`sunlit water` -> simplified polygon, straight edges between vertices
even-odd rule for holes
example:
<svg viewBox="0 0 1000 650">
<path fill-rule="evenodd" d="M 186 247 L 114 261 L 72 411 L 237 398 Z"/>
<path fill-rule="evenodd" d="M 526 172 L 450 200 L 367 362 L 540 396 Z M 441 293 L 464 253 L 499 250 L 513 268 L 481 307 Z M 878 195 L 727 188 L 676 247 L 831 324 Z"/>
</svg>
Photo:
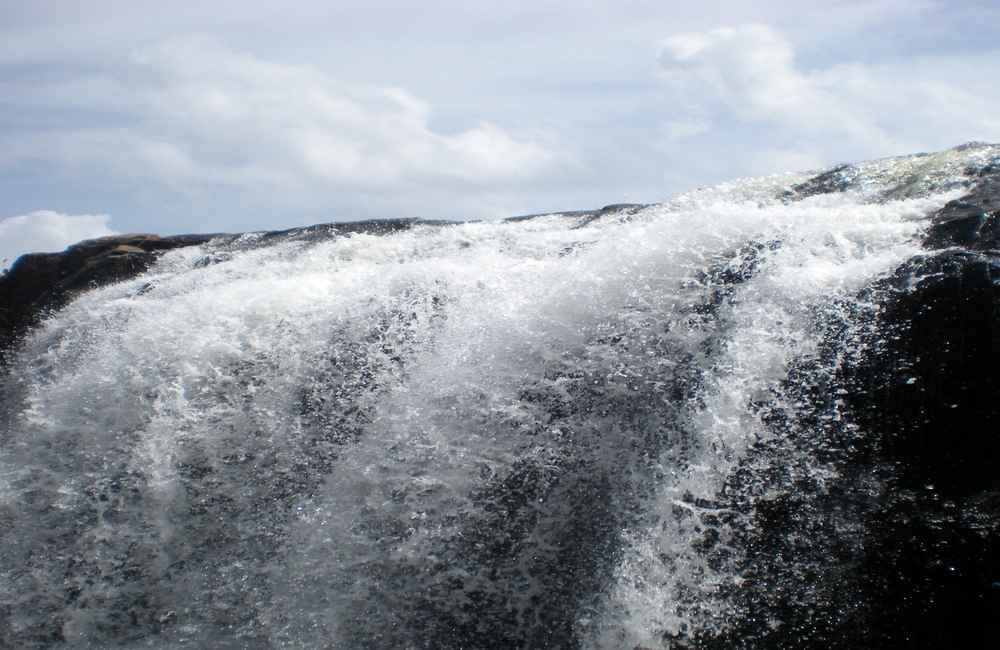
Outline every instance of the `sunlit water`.
<svg viewBox="0 0 1000 650">
<path fill-rule="evenodd" d="M 701 190 L 634 213 L 611 213 L 596 220 L 555 214 L 516 222 L 418 226 L 393 234 L 263 239 L 256 234 L 168 252 L 142 277 L 86 293 L 49 319 L 27 339 L 6 380 L 0 488 L 0 639 L 14 646 L 284 648 L 668 647 L 675 634 L 725 623 L 718 588 L 741 577 L 706 561 L 693 544 L 710 524 L 700 518 L 750 445 L 769 435 L 753 405 L 781 397 L 789 365 L 816 354 L 820 320 L 849 319 L 857 292 L 918 253 L 928 214 L 960 194 L 978 169 L 998 158 L 995 147 L 973 146 L 932 156 L 873 162 L 843 172 L 848 191 L 802 198 L 787 190 L 810 175 L 783 175 Z"/>
</svg>

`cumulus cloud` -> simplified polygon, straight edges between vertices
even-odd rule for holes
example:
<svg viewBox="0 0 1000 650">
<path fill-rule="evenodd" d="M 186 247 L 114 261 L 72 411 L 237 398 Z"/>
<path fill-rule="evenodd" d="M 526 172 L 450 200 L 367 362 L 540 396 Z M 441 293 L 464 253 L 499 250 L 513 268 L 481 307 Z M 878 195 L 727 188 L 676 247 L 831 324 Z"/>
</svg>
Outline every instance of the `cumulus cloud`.
<svg viewBox="0 0 1000 650">
<path fill-rule="evenodd" d="M 674 35 L 663 42 L 660 58 L 664 80 L 697 107 L 691 112 L 716 129 L 734 123 L 767 127 L 769 142 L 761 142 L 760 150 L 773 149 L 773 141 L 791 142 L 795 149 L 773 151 L 773 163 L 787 162 L 794 151 L 799 157 L 849 148 L 856 155 L 874 155 L 950 146 L 966 140 L 1000 138 L 1000 119 L 994 109 L 1000 93 L 989 84 L 970 85 L 957 79 L 956 66 L 946 59 L 878 65 L 856 63 L 842 64 L 816 69 L 805 69 L 798 63 L 794 46 L 784 35 L 766 25 L 750 24 L 737 27 Z M 968 68 L 969 62 L 963 59 L 958 65 Z"/>
<path fill-rule="evenodd" d="M 108 227 L 109 219 L 108 215 L 70 215 L 52 211 L 36 211 L 26 214 L 0 219 L 0 270 L 9 267 L 20 255 L 31 252 L 58 252 L 72 244 L 82 240 L 117 234 Z"/>
<path fill-rule="evenodd" d="M 442 133 L 430 128 L 430 106 L 401 88 L 341 83 L 311 66 L 270 62 L 226 48 L 207 38 L 175 39 L 137 53 L 129 65 L 98 76 L 58 83 L 33 93 L 32 101 L 101 111 L 110 123 L 7 135 L 5 146 L 7 160 L 42 159 L 75 169 L 96 168 L 115 177 L 171 185 L 181 191 L 200 185 L 295 191 L 311 189 L 393 192 L 409 186 L 465 187 L 513 185 L 561 166 L 567 161 L 539 137 L 518 137 L 487 121 L 455 133 Z"/>
</svg>

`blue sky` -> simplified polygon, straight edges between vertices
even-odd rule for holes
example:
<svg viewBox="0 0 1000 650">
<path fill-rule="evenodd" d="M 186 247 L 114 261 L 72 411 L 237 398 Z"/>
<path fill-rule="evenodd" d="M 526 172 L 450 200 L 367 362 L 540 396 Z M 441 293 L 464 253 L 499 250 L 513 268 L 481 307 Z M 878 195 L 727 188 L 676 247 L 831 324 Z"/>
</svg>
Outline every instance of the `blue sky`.
<svg viewBox="0 0 1000 650">
<path fill-rule="evenodd" d="M 31 250 L 57 250 L 80 238 L 117 231 L 163 233 L 237 231 L 376 217 L 480 218 L 661 200 L 679 191 L 740 176 L 822 167 L 839 162 L 944 148 L 969 140 L 1000 141 L 1000 88 L 992 79 L 1000 63 L 1000 10 L 993 3 L 908 0 L 843 1 L 793 8 L 786 2 L 438 2 L 193 2 L 0 0 L 0 259 Z"/>
</svg>

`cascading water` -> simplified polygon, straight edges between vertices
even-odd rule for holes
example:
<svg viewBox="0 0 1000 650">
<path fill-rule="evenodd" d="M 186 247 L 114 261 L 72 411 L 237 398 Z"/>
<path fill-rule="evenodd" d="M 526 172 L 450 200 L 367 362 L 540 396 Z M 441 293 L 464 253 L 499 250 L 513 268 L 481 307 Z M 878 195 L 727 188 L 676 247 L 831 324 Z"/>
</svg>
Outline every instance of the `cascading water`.
<svg viewBox="0 0 1000 650">
<path fill-rule="evenodd" d="M 796 364 L 819 363 L 820 341 L 833 323 L 859 346 L 871 310 L 861 291 L 919 253 L 928 215 L 962 193 L 977 171 L 998 158 L 998 149 L 980 145 L 922 157 L 876 161 L 818 181 L 843 183 L 836 193 L 812 192 L 806 174 L 750 180 L 698 191 L 659 205 L 592 216 L 552 215 L 508 222 L 416 226 L 391 234 L 240 236 L 171 251 L 136 279 L 86 292 L 35 328 L 12 357 L 5 382 L 0 466 L 0 639 L 9 647 L 303 648 L 670 647 L 726 628 L 734 610 L 726 594 L 743 580 L 735 527 L 750 524 L 748 510 L 732 511 L 722 498 L 751 448 L 777 435 L 764 414 L 801 407 L 787 377 Z M 820 483 L 836 468 L 818 459 L 807 468 Z"/>
</svg>

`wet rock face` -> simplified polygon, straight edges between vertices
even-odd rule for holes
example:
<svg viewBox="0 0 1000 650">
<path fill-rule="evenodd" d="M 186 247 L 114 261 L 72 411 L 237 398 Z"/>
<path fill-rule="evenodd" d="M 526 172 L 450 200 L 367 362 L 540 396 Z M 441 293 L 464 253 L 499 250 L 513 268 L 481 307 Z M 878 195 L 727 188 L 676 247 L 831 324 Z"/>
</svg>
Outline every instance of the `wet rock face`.
<svg viewBox="0 0 1000 650">
<path fill-rule="evenodd" d="M 930 490 L 945 499 L 967 499 L 983 491 L 1000 490 L 1000 472 L 995 471 L 1000 452 L 1000 284 L 1000 174 L 995 173 L 961 199 L 949 203 L 934 216 L 924 246 L 937 252 L 912 260 L 897 271 L 880 318 L 884 323 L 882 343 L 867 362 L 851 370 L 858 389 L 851 395 L 858 422 L 881 434 L 880 455 L 898 468 L 897 484 L 903 489 Z"/>
<path fill-rule="evenodd" d="M 897 282 L 917 283 L 914 290 L 896 293 L 885 305 L 882 317 L 886 325 L 884 345 L 864 363 L 852 369 L 851 405 L 858 423 L 873 434 L 873 460 L 889 469 L 888 488 L 879 508 L 868 518 L 864 592 L 874 615 L 869 626 L 873 647 L 941 648 L 945 647 L 994 648 L 1000 638 L 1000 471 L 1000 305 L 1000 277 L 995 180 L 988 185 L 945 207 L 937 216 L 927 241 L 929 247 L 961 246 L 911 263 L 899 271 Z"/>
<path fill-rule="evenodd" d="M 754 525 L 739 532 L 739 544 L 746 556 L 740 573 L 747 582 L 729 595 L 733 619 L 726 633 L 694 640 L 701 648 L 996 648 L 1000 639 L 1000 365 L 1000 175 L 995 170 L 964 196 L 935 213 L 924 244 L 929 253 L 906 262 L 892 277 L 865 290 L 873 309 L 865 317 L 879 324 L 863 343 L 865 354 L 845 357 L 832 377 L 805 364 L 789 373 L 789 391 L 810 406 L 793 418 L 775 409 L 762 414 L 777 436 L 754 450 L 732 480 L 734 494 L 773 492 L 776 496 L 751 505 L 737 500 L 727 505 L 750 515 Z M 818 485 L 796 463 L 816 464 L 826 462 L 839 478 L 834 483 Z M 843 332 L 829 331 L 822 356 L 831 361 L 844 353 Z M 822 424 L 836 414 L 837 425 Z"/>
<path fill-rule="evenodd" d="M 1000 291 L 1000 175 L 995 170 L 967 194 L 936 213 L 924 245 L 935 253 L 911 261 L 898 271 L 881 309 L 882 336 L 873 353 L 844 372 L 850 389 L 850 409 L 859 427 L 870 432 L 872 444 L 868 457 L 856 459 L 887 474 L 886 489 L 878 507 L 867 516 L 862 591 L 868 609 L 866 638 L 873 648 L 995 648 L 1000 638 L 1000 471 Z"/>
<path fill-rule="evenodd" d="M 995 170 L 978 184 L 974 190 L 960 199 L 948 203 L 934 218 L 934 222 L 926 240 L 926 247 L 933 249 L 957 246 L 976 251 L 993 251 L 994 262 L 1000 255 L 1000 172 Z"/>
<path fill-rule="evenodd" d="M 898 271 L 893 281 L 896 289 L 884 305 L 885 343 L 857 372 L 867 389 L 854 395 L 858 420 L 881 433 L 881 455 L 898 466 L 899 484 L 904 488 L 932 490 L 944 499 L 966 499 L 986 490 L 1000 490 L 1000 473 L 995 470 L 1000 454 L 1000 291 L 1000 174 L 995 173 L 967 195 L 948 204 L 934 216 L 925 244 L 928 249 L 946 249 L 911 261 Z"/>
</svg>

